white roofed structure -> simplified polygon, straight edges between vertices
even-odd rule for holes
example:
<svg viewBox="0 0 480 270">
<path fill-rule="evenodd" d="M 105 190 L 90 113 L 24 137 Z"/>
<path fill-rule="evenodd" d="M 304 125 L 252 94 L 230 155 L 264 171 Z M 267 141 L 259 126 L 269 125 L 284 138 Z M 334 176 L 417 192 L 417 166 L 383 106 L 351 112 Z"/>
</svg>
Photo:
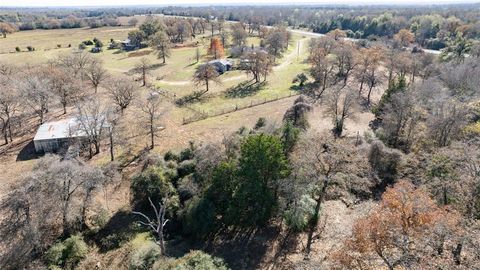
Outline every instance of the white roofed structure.
<svg viewBox="0 0 480 270">
<path fill-rule="evenodd" d="M 61 120 L 50 122 L 45 123 L 40 126 L 33 140 L 35 146 L 35 150 L 37 153 L 46 152 L 54 152 L 63 146 L 67 144 L 74 138 L 81 138 L 86 136 L 78 127 L 78 121 L 74 118 L 70 118 Z"/>
</svg>

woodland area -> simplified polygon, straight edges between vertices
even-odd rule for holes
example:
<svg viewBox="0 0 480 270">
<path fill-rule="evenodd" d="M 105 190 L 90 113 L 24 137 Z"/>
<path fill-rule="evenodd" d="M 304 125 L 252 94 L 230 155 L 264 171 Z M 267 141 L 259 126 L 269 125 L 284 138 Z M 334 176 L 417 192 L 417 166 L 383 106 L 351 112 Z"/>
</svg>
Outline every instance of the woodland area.
<svg viewBox="0 0 480 270">
<path fill-rule="evenodd" d="M 433 7 L 384 6 L 332 7 L 278 6 L 266 7 L 175 7 L 30 10 L 0 8 L 0 45 L 25 33 L 37 34 L 34 29 L 55 29 L 80 28 L 86 31 L 102 26 L 107 31 L 122 31 L 120 37 L 81 37 L 82 43 L 50 49 L 21 51 L 0 53 L 0 165 L 6 176 L 0 178 L 7 188 L 0 190 L 0 269 L 222 269 L 480 269 L 480 12 L 477 4 Z M 39 126 L 51 120 L 76 119 L 77 125 L 68 132 L 84 136 L 54 153 L 39 154 L 28 150 Z M 204 110 L 221 108 L 227 103 L 235 109 L 211 117 Z M 185 117 L 193 114 L 196 120 L 186 124 Z M 31 63 L 15 57 L 38 60 Z M 265 101 L 254 105 L 254 97 Z M 219 63 L 233 64 L 228 69 Z M 60 42 L 52 35 L 53 45 Z"/>
</svg>

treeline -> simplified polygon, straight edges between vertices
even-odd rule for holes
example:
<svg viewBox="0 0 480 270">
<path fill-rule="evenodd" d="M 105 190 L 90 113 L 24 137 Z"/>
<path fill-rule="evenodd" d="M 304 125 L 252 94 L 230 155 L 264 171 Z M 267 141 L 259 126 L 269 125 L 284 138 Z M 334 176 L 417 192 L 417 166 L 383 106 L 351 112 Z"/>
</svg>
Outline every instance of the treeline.
<svg viewBox="0 0 480 270">
<path fill-rule="evenodd" d="M 23 17 L 16 22 L 8 22 L 9 25 L 15 29 L 21 31 L 25 30 L 46 29 L 46 30 L 53 29 L 66 29 L 86 27 L 96 28 L 104 26 L 118 26 L 120 25 L 116 17 L 96 17 L 80 18 L 73 15 L 70 15 L 64 18 L 48 17 L 41 16 Z"/>
<path fill-rule="evenodd" d="M 414 33 L 416 41 L 425 48 L 438 50 L 447 46 L 449 42 L 460 37 L 468 39 L 478 39 L 480 35 L 479 6 L 471 3 L 470 5 L 451 5 L 431 7 L 394 7 L 380 6 L 366 7 L 362 6 L 352 7 L 273 6 L 235 7 L 181 7 L 106 9 L 93 10 L 83 9 L 32 10 L 21 10 L 16 12 L 6 9 L 2 15 L 0 10 L 0 22 L 8 23 L 21 30 L 90 27 L 115 26 L 119 24 L 116 18 L 120 16 L 131 16 L 139 14 L 160 14 L 203 18 L 208 22 L 218 20 L 237 21 L 256 27 L 263 25 L 271 26 L 278 25 L 285 25 L 295 28 L 308 28 L 315 32 L 326 33 L 336 29 L 345 30 L 348 37 L 360 39 L 384 37 L 390 38 L 401 29 L 408 29 Z"/>
<path fill-rule="evenodd" d="M 169 15 L 190 16 L 206 18 L 223 18 L 227 20 L 240 21 L 250 24 L 270 25 L 285 24 L 294 28 L 308 28 L 315 32 L 326 33 L 336 29 L 346 30 L 348 37 L 361 39 L 366 38 L 374 39 L 380 37 L 386 37 L 390 38 L 401 29 L 410 29 L 415 35 L 417 42 L 425 48 L 434 49 L 440 49 L 446 46 L 448 42 L 459 36 L 469 39 L 478 39 L 480 34 L 480 23 L 478 19 L 478 8 L 474 5 L 452 5 L 450 6 L 426 7 L 388 7 L 384 6 L 364 7 L 331 7 L 327 8 L 317 7 L 234 7 L 201 7 L 191 8 L 176 7 L 166 8 L 163 13 Z"/>
</svg>

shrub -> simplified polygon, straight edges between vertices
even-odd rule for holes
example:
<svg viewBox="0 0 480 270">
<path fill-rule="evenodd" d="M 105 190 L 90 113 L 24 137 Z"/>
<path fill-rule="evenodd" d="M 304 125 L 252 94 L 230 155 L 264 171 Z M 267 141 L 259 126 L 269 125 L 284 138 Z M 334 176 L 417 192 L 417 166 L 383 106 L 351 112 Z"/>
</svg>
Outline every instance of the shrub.
<svg viewBox="0 0 480 270">
<path fill-rule="evenodd" d="M 257 121 L 254 127 L 255 130 L 256 128 L 256 130 L 261 128 L 265 126 L 266 124 L 266 119 L 264 117 L 260 117 Z"/>
<path fill-rule="evenodd" d="M 182 178 L 183 177 L 190 174 L 194 173 L 196 164 L 194 160 L 187 160 L 183 161 L 179 164 L 177 169 L 178 175 L 178 177 Z"/>
<path fill-rule="evenodd" d="M 368 158 L 371 166 L 381 180 L 380 187 L 383 188 L 390 184 L 392 184 L 397 176 L 398 168 L 402 160 L 402 153 L 395 149 L 391 149 L 387 147 L 380 141 L 374 141 L 371 145 L 369 154 Z"/>
<path fill-rule="evenodd" d="M 21 52 L 20 46 L 19 48 L 18 46 L 15 48 L 16 52 Z"/>
<path fill-rule="evenodd" d="M 129 233 L 123 232 L 118 232 L 120 233 L 116 233 L 110 234 L 100 239 L 100 245 L 101 249 L 106 250 L 110 250 L 118 248 L 131 239 L 131 235 Z"/>
<path fill-rule="evenodd" d="M 133 252 L 130 262 L 130 270 L 136 270 L 151 269 L 152 265 L 161 257 L 161 250 L 159 246 L 153 242 L 149 241 Z"/>
<path fill-rule="evenodd" d="M 305 85 L 304 84 L 308 79 L 308 77 L 303 73 L 301 73 L 297 75 L 292 82 L 295 83 L 299 83 L 300 88 L 301 87 Z"/>
<path fill-rule="evenodd" d="M 199 188 L 198 184 L 194 181 L 193 176 L 192 174 L 186 176 L 179 180 L 178 185 L 178 191 L 180 198 L 184 201 L 185 201 L 191 198 L 199 193 Z"/>
<path fill-rule="evenodd" d="M 72 269 L 84 258 L 85 258 L 88 252 L 88 246 L 84 241 L 82 236 L 78 235 L 73 235 L 68 238 L 62 242 L 54 244 L 50 249 L 46 252 L 45 257 L 50 265 L 54 267 L 57 266 L 62 267 L 65 269 Z"/>
<path fill-rule="evenodd" d="M 27 46 L 27 50 L 30 52 L 35 51 L 35 48 L 31 46 Z"/>
<path fill-rule="evenodd" d="M 93 42 L 95 46 L 96 47 L 100 48 L 103 47 L 103 43 L 101 42 L 102 41 L 96 38 L 95 39 L 94 37 Z"/>
<path fill-rule="evenodd" d="M 307 195 L 303 195 L 300 199 L 289 207 L 285 212 L 284 216 L 287 226 L 298 232 L 303 231 L 306 229 L 311 218 L 315 213 L 314 209 L 315 207 L 315 201 L 311 197 Z"/>
<path fill-rule="evenodd" d="M 183 149 L 180 153 L 179 159 L 180 163 L 182 161 L 189 160 L 194 158 L 194 147 L 192 143 L 190 143 L 190 147 L 188 148 Z"/>
<path fill-rule="evenodd" d="M 193 250 L 186 254 L 182 257 L 177 259 L 171 259 L 164 261 L 159 261 L 155 263 L 152 269 L 157 270 L 165 270 L 169 269 L 184 270 L 227 270 L 228 268 L 221 258 L 214 257 L 202 251 L 198 250 Z"/>
<path fill-rule="evenodd" d="M 155 202 L 159 201 L 163 198 L 165 198 L 175 193 L 175 189 L 171 183 L 165 176 L 163 169 L 159 167 L 152 166 L 148 168 L 143 172 L 137 175 L 132 179 L 131 188 L 134 200 L 138 202 L 147 202 L 149 197 Z"/>
<path fill-rule="evenodd" d="M 85 40 L 87 41 L 83 41 L 82 44 L 86 45 L 84 46 L 89 46 L 94 45 L 94 42 L 90 40 Z"/>
<path fill-rule="evenodd" d="M 206 237 L 207 235 L 215 229 L 214 223 L 216 219 L 215 205 L 208 199 L 196 197 L 189 201 L 186 207 L 185 214 L 183 221 L 184 223 L 185 233 L 189 234 L 195 237 L 200 238 Z"/>
<path fill-rule="evenodd" d="M 110 215 L 108 210 L 104 208 L 101 209 L 101 210 L 92 217 L 92 224 L 97 230 L 103 228 L 108 222 L 110 218 Z"/>
<path fill-rule="evenodd" d="M 165 161 L 169 161 L 173 160 L 174 161 L 178 161 L 180 159 L 179 155 L 174 152 L 171 150 L 169 150 L 166 154 L 165 152 L 164 159 Z"/>
<path fill-rule="evenodd" d="M 154 270 L 167 270 L 171 269 L 180 270 L 227 270 L 228 268 L 221 258 L 214 257 L 201 251 L 195 250 L 196 251 L 191 251 L 182 257 L 177 259 L 169 259 L 164 261 L 162 260 L 155 263 L 152 268 Z"/>
</svg>

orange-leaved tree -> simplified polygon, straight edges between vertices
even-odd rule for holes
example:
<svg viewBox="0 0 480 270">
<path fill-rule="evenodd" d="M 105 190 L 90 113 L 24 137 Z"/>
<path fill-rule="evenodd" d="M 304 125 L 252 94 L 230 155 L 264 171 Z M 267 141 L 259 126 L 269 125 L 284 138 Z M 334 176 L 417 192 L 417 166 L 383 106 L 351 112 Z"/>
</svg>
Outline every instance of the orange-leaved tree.
<svg viewBox="0 0 480 270">
<path fill-rule="evenodd" d="M 459 217 L 447 209 L 438 207 L 425 191 L 417 188 L 410 181 L 401 180 L 383 194 L 380 204 L 373 212 L 366 217 L 358 220 L 354 225 L 352 238 L 347 240 L 342 248 L 333 254 L 333 259 L 338 262 L 338 269 L 373 269 L 385 266 L 389 269 L 416 269 L 450 267 L 459 258 L 455 258 L 456 242 L 456 236 L 460 233 L 458 227 Z M 452 252 L 443 252 L 448 248 Z"/>
<path fill-rule="evenodd" d="M 222 45 L 221 41 L 217 38 L 212 38 L 208 52 L 211 55 L 216 59 L 223 58 L 225 54 L 223 45 Z"/>
</svg>

